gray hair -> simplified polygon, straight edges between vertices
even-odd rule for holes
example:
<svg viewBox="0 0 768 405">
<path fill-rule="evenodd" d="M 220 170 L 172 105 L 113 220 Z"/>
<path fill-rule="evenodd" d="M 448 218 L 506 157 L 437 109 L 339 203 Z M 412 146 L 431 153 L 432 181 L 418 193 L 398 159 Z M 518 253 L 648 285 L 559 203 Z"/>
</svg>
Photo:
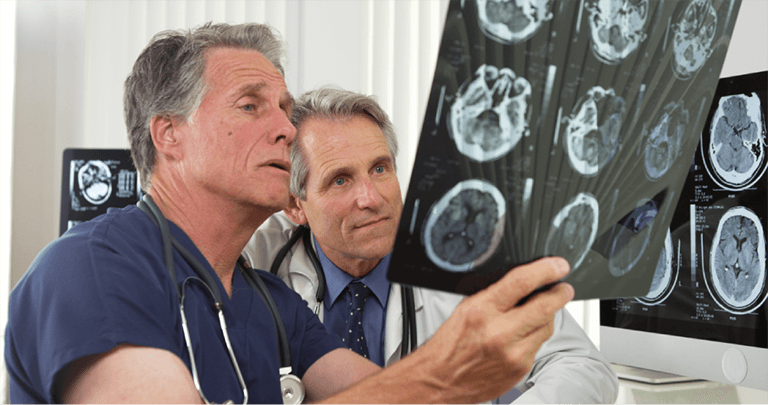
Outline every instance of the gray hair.
<svg viewBox="0 0 768 405">
<path fill-rule="evenodd" d="M 150 127 L 151 120 L 158 115 L 187 121 L 200 104 L 205 91 L 205 85 L 203 75 L 205 67 L 205 51 L 214 48 L 240 48 L 256 50 L 264 56 L 284 75 L 283 61 L 285 54 L 282 38 L 279 33 L 267 24 L 250 23 L 236 25 L 209 23 L 191 30 L 171 30 L 157 33 L 138 57 L 124 85 L 124 114 L 135 167 L 139 171 L 142 188 L 148 190 L 155 162 L 155 149 L 151 138 Z"/>
<path fill-rule="evenodd" d="M 339 120 L 343 121 L 358 116 L 367 117 L 377 124 L 382 131 L 394 164 L 398 149 L 397 140 L 393 125 L 386 113 L 377 102 L 374 97 L 344 90 L 334 86 L 326 86 L 307 92 L 298 97 L 293 108 L 291 120 L 297 130 L 296 138 L 291 149 L 291 173 L 290 192 L 302 200 L 306 200 L 306 184 L 308 173 L 308 166 L 303 145 L 300 141 L 302 124 L 311 119 Z"/>
</svg>

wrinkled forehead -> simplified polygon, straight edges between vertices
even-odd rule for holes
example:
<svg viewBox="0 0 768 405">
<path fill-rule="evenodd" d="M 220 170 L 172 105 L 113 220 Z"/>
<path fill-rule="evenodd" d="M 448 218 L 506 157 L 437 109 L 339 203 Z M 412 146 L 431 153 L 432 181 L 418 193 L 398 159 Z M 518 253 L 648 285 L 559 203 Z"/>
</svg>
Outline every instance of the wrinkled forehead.
<svg viewBox="0 0 768 405">
<path fill-rule="evenodd" d="M 305 152 L 307 159 L 312 155 L 316 156 L 323 151 L 330 152 L 337 150 L 348 150 L 352 148 L 358 148 L 357 156 L 347 156 L 347 158 L 362 158 L 360 154 L 379 153 L 385 152 L 389 157 L 390 153 L 386 138 L 378 124 L 370 117 L 364 114 L 353 113 L 342 115 L 322 115 L 309 118 L 302 123 L 297 141 Z"/>
<path fill-rule="evenodd" d="M 219 84 L 231 86 L 242 85 L 242 82 L 248 80 L 256 82 L 262 82 L 269 87 L 284 93 L 288 93 L 284 77 L 271 61 L 260 52 L 254 49 L 239 47 L 218 46 L 207 49 L 203 55 L 204 60 L 202 76 L 204 85 L 208 87 Z"/>
</svg>

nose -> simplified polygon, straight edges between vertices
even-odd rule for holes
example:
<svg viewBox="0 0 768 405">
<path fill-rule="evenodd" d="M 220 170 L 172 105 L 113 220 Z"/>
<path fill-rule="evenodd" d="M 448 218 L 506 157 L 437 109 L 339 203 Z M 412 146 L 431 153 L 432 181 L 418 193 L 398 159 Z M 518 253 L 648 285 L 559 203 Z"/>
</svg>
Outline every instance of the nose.
<svg viewBox="0 0 768 405">
<path fill-rule="evenodd" d="M 362 181 L 358 181 L 357 186 L 357 204 L 359 209 L 367 209 L 378 210 L 383 202 L 383 198 L 376 185 L 369 177 L 365 177 Z"/>
<path fill-rule="evenodd" d="M 297 131 L 286 114 L 281 110 L 275 112 L 274 116 L 274 125 L 271 142 L 275 144 L 283 140 L 290 147 L 294 141 Z"/>
</svg>

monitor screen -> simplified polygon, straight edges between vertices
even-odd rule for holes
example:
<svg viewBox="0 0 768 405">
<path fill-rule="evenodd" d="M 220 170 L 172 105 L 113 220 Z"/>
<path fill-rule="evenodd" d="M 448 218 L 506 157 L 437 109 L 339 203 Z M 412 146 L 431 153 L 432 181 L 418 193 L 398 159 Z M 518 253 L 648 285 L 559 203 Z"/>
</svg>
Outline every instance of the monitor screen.
<svg viewBox="0 0 768 405">
<path fill-rule="evenodd" d="M 765 175 L 768 162 L 766 139 L 768 72 L 720 79 L 691 167 L 665 240 L 651 289 L 646 296 L 601 301 L 601 349 L 611 362 L 692 377 L 768 390 L 768 285 L 766 267 L 766 225 L 768 221 L 768 180 Z"/>
<path fill-rule="evenodd" d="M 79 223 L 89 220 L 106 212 L 108 208 L 121 208 L 137 202 L 142 196 L 138 173 L 134 167 L 129 149 L 92 149 L 68 148 L 63 152 L 61 205 L 60 220 L 60 235 Z"/>
</svg>

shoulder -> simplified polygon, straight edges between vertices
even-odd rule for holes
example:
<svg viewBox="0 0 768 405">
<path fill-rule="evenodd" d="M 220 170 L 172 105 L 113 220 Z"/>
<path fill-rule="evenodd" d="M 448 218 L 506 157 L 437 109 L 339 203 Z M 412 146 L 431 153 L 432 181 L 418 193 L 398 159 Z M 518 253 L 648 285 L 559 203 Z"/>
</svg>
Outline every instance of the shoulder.
<svg viewBox="0 0 768 405">
<path fill-rule="evenodd" d="M 42 294 L 52 300 L 58 297 L 64 302 L 74 296 L 83 297 L 88 296 L 95 300 L 112 298 L 116 291 L 123 292 L 129 289 L 145 290 L 151 286 L 163 288 L 169 283 L 163 260 L 159 231 L 144 213 L 133 205 L 122 209 L 112 209 L 107 213 L 70 229 L 43 249 L 34 260 L 23 277 L 15 287 L 12 293 L 13 300 L 34 301 Z"/>
<path fill-rule="evenodd" d="M 176 350 L 176 343 L 166 332 L 175 325 L 176 311 L 165 311 L 176 304 L 174 287 L 163 264 L 159 232 L 143 212 L 133 206 L 120 210 L 113 210 L 88 222 L 75 226 L 44 249 L 37 257 L 11 293 L 6 339 L 9 352 L 18 351 L 9 367 L 15 371 L 15 382 L 43 395 L 48 395 L 56 373 L 73 360 L 89 355 L 106 352 L 122 342 Z M 47 342 L 42 345 L 28 345 L 29 341 Z"/>
<path fill-rule="evenodd" d="M 298 225 L 292 221 L 281 211 L 272 215 L 263 223 L 259 227 L 244 248 L 243 253 L 246 260 L 253 268 L 268 270 L 274 258 L 279 250 L 289 239 L 293 231 Z"/>
<path fill-rule="evenodd" d="M 160 296 L 155 293 L 170 291 L 173 286 L 164 267 L 159 231 L 151 228 L 155 226 L 138 208 L 133 206 L 118 210 L 113 210 L 90 221 L 75 226 L 40 252 L 11 293 L 11 312 L 30 315 L 30 312 L 49 313 L 46 305 L 63 305 L 71 310 L 76 307 L 83 308 L 91 315 L 101 311 L 100 316 L 108 316 L 121 302 L 119 296 Z M 38 301 L 41 296 L 46 297 L 47 304 Z M 79 297 L 74 303 L 72 297 Z"/>
<path fill-rule="evenodd" d="M 43 249 L 34 260 L 24 278 L 43 278 L 51 272 L 55 272 L 59 277 L 66 272 L 82 273 L 86 269 L 108 264 L 112 267 L 114 258 L 119 256 L 135 258 L 140 255 L 144 257 L 152 254 L 160 244 L 153 239 L 159 240 L 159 231 L 152 232 L 154 226 L 144 213 L 133 205 L 122 209 L 112 209 L 107 213 L 70 229 Z"/>
</svg>

